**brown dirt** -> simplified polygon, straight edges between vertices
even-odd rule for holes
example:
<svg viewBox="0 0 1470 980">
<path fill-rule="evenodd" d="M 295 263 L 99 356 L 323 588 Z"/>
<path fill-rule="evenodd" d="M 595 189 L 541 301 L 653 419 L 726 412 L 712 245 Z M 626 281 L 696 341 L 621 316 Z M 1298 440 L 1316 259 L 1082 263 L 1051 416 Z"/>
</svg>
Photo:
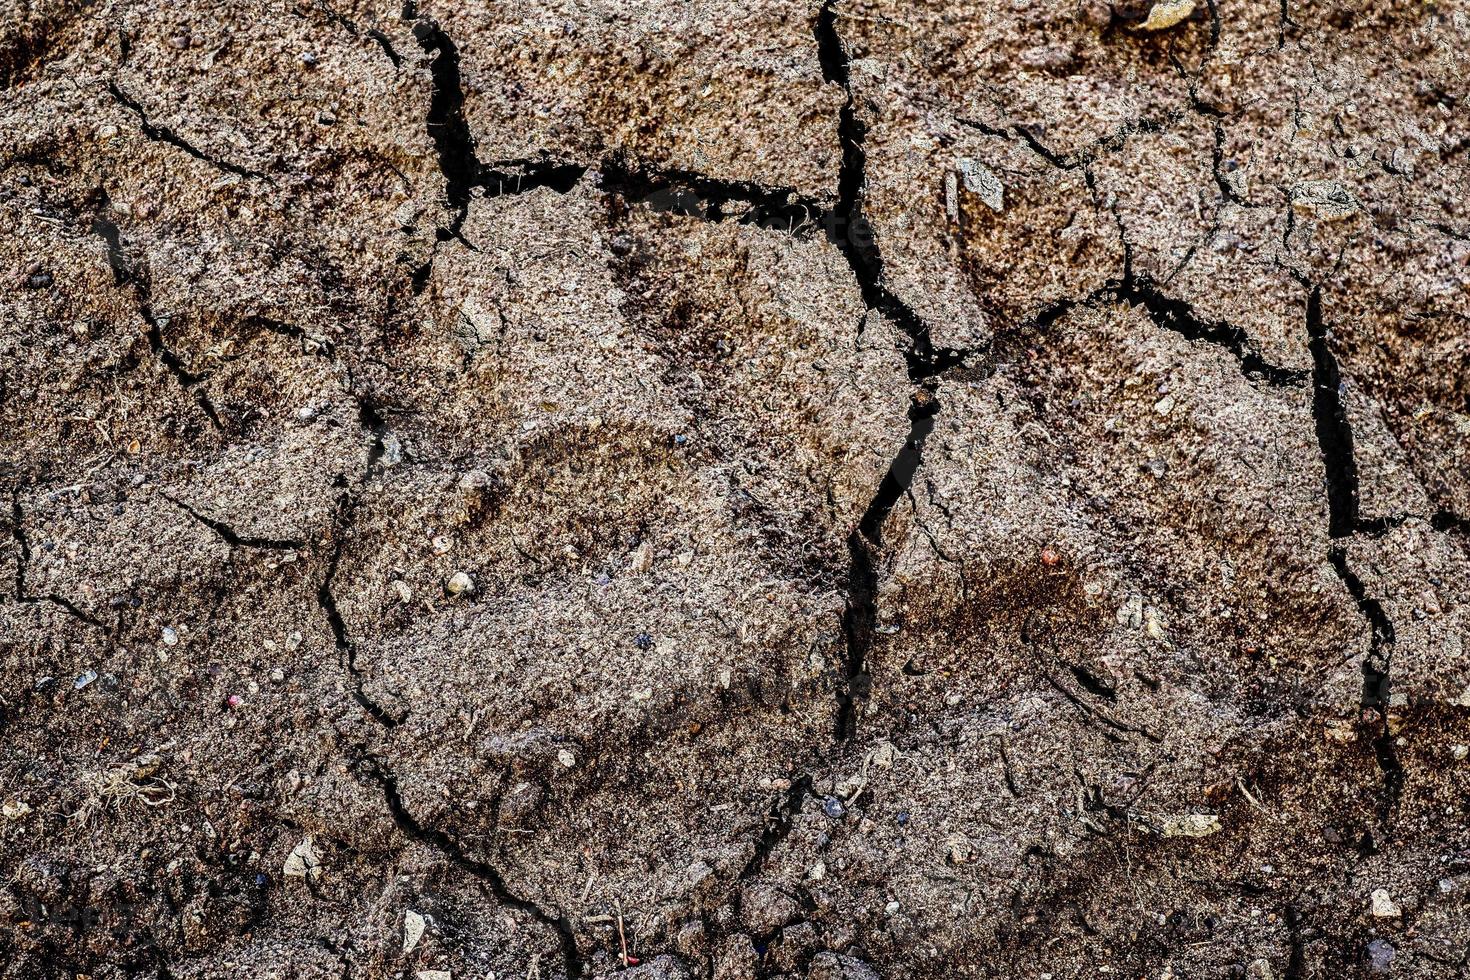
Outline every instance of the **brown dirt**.
<svg viewBox="0 0 1470 980">
<path fill-rule="evenodd" d="M 1470 966 L 1470 381 L 1466 51 L 1470 4 L 1198 0 L 1180 23 L 1154 31 L 1171 3 L 876 0 L 437 2 L 7 0 L 0 13 L 0 740 L 0 978 L 777 978 L 1197 978 L 1462 977 Z"/>
</svg>

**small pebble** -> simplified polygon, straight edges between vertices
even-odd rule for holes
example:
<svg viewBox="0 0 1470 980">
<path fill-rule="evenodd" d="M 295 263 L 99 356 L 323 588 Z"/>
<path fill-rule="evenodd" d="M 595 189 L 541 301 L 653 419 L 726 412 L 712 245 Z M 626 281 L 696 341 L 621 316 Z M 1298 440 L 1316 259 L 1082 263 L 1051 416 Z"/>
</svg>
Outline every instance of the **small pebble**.
<svg viewBox="0 0 1470 980">
<path fill-rule="evenodd" d="M 98 675 L 96 671 L 89 669 L 79 675 L 74 682 L 74 690 L 82 690 L 97 680 Z"/>
<path fill-rule="evenodd" d="M 285 672 L 280 668 L 275 668 L 270 672 L 269 677 L 270 681 L 275 684 L 283 683 L 285 679 Z"/>
<path fill-rule="evenodd" d="M 834 797 L 829 796 L 824 799 L 822 806 L 823 811 L 825 815 L 832 819 L 839 819 L 843 817 L 845 813 L 845 808 L 841 801 Z"/>
<path fill-rule="evenodd" d="M 1396 952 L 1395 947 L 1387 941 L 1380 939 L 1376 939 L 1369 942 L 1366 948 L 1368 963 L 1371 970 L 1376 973 L 1388 973 Z"/>
<path fill-rule="evenodd" d="M 244 702 L 240 695 L 232 694 L 227 697 L 226 702 L 227 706 L 232 709 L 237 708 Z"/>
<path fill-rule="evenodd" d="M 401 950 L 405 953 L 410 953 L 416 948 L 426 929 L 427 925 L 426 917 L 414 910 L 410 909 L 405 911 L 404 920 L 404 936 Z"/>
<path fill-rule="evenodd" d="M 162 642 L 168 646 L 174 646 L 178 644 L 179 640 L 177 631 L 171 627 L 164 627 L 161 634 Z"/>
<path fill-rule="evenodd" d="M 1141 26 L 1142 30 L 1153 31 L 1163 30 L 1181 23 L 1193 13 L 1197 0 L 1161 0 L 1153 4 L 1147 19 Z"/>
<path fill-rule="evenodd" d="M 570 768 L 574 767 L 576 762 L 574 754 L 570 751 L 566 749 L 560 749 L 557 754 L 558 761 L 566 768 Z"/>
<path fill-rule="evenodd" d="M 1379 888 L 1372 892 L 1370 898 L 1370 911 L 1373 916 L 1381 918 L 1394 918 L 1401 915 L 1401 909 L 1392 899 L 1387 889 Z"/>
<path fill-rule="evenodd" d="M 639 632 L 635 638 L 635 645 L 641 650 L 647 651 L 654 646 L 654 641 L 652 636 L 647 632 Z"/>
<path fill-rule="evenodd" d="M 473 579 L 466 572 L 458 571 L 451 576 L 446 585 L 446 589 L 452 596 L 472 591 L 474 587 Z"/>
</svg>

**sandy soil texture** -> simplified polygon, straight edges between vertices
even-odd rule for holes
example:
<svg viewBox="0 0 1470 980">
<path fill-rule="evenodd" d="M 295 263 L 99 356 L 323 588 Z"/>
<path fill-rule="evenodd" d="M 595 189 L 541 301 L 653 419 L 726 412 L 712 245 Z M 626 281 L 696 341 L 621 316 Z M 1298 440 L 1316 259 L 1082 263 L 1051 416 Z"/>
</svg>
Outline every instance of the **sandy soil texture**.
<svg viewBox="0 0 1470 980">
<path fill-rule="evenodd" d="M 1065 980 L 1460 978 L 1470 969 L 1470 376 L 1470 2 L 1244 0 L 0 0 L 0 978 L 303 978 L 385 980 Z"/>
</svg>

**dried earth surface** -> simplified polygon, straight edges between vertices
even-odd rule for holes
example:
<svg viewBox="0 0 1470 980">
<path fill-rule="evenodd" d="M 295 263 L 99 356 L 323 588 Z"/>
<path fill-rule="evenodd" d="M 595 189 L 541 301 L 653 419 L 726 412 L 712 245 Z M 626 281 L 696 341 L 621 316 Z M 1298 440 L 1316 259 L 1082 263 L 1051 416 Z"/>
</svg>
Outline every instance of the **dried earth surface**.
<svg viewBox="0 0 1470 980">
<path fill-rule="evenodd" d="M 1470 231 L 1469 2 L 1135 0 L 419 0 L 2 0 L 0 41 L 0 978 L 763 979 L 1464 977 L 1470 963 Z"/>
</svg>

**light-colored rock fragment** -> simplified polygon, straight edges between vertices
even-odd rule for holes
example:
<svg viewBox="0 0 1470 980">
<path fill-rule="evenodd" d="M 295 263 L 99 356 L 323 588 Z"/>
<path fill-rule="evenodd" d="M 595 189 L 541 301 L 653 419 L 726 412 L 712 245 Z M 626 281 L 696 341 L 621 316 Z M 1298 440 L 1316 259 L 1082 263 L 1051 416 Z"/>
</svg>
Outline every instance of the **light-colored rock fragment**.
<svg viewBox="0 0 1470 980">
<path fill-rule="evenodd" d="M 1175 816 L 1165 817 L 1161 822 L 1160 834 L 1165 837 L 1185 837 L 1196 838 L 1209 836 L 1220 831 L 1223 827 L 1215 814 L 1183 814 Z"/>
<path fill-rule="evenodd" d="M 1152 6 L 1147 20 L 1141 25 L 1143 30 L 1154 31 L 1163 30 L 1178 24 L 1190 16 L 1195 10 L 1197 0 L 1162 0 Z"/>
<path fill-rule="evenodd" d="M 402 949 L 404 953 L 412 952 L 418 945 L 427 927 L 427 918 L 413 909 L 405 910 L 404 919 L 404 933 Z"/>
<path fill-rule="evenodd" d="M 1373 916 L 1381 918 L 1396 918 L 1402 914 L 1402 910 L 1393 900 L 1389 892 L 1385 888 L 1374 889 L 1370 896 L 1370 911 Z"/>
<path fill-rule="evenodd" d="M 293 877 L 303 879 L 312 884 L 320 878 L 322 871 L 320 853 L 316 850 L 313 837 L 308 836 L 292 850 L 284 864 L 283 873 L 286 877 Z"/>
<path fill-rule="evenodd" d="M 26 803 L 20 800 L 8 800 L 0 807 L 0 811 L 6 819 L 13 820 L 18 820 L 23 818 L 32 812 L 32 808 Z"/>
<path fill-rule="evenodd" d="M 1353 193 L 1344 185 L 1334 180 L 1313 180 L 1297 185 L 1292 191 L 1292 204 L 1296 210 L 1321 220 L 1330 222 L 1344 220 L 1360 211 L 1360 205 Z"/>
<path fill-rule="evenodd" d="M 966 158 L 959 160 L 958 169 L 966 190 L 977 195 L 992 211 L 1001 212 L 1004 208 L 1004 185 L 993 171 L 977 160 Z"/>
</svg>

